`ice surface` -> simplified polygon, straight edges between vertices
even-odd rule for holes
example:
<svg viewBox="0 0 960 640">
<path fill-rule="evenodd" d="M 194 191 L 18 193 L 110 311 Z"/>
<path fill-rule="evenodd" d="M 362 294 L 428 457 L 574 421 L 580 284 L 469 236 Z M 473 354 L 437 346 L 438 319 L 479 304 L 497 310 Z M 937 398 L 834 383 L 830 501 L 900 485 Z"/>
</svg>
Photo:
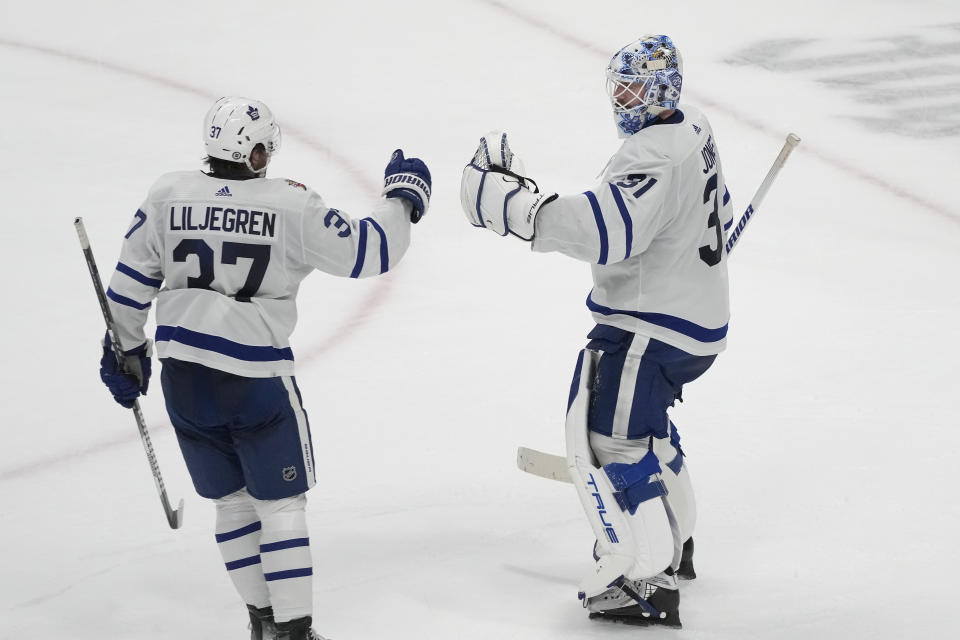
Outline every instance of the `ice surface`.
<svg viewBox="0 0 960 640">
<path fill-rule="evenodd" d="M 109 274 L 131 215 L 159 173 L 199 166 L 201 118 L 213 98 L 244 93 L 269 103 L 284 127 L 284 146 L 270 174 L 304 181 L 337 207 L 362 216 L 378 196 L 381 171 L 394 147 L 427 160 L 434 176 L 433 204 L 404 261 L 389 277 L 358 283 L 315 274 L 300 289 L 300 325 L 292 339 L 321 474 L 309 504 L 318 631 L 334 638 L 612 638 L 645 636 L 726 639 L 947 637 L 960 623 L 956 588 L 960 433 L 955 412 L 960 348 L 960 207 L 955 196 L 960 157 L 960 10 L 954 0 L 646 3 L 515 0 L 372 2 L 34 2 L 0 3 L 0 171 L 3 187 L 0 287 L 4 295 L 0 485 L 0 638 L 243 638 L 246 620 L 212 540 L 213 508 L 192 491 L 155 382 L 143 405 L 172 500 L 187 500 L 184 529 L 167 529 L 131 416 L 111 402 L 95 374 L 102 324 L 71 222 L 83 215 L 102 271 Z M 743 210 L 790 130 L 804 138 L 733 256 L 730 348 L 674 411 L 698 494 L 697 581 L 683 586 L 683 631 L 640 630 L 589 621 L 576 600 L 576 585 L 590 563 L 591 534 L 570 486 L 523 475 L 513 467 L 518 444 L 560 452 L 568 377 L 591 321 L 582 303 L 590 286 L 588 266 L 467 227 L 457 198 L 460 172 L 485 130 L 504 128 L 531 175 L 545 188 L 570 194 L 587 188 L 617 145 L 601 73 L 611 51 L 647 32 L 669 32 L 685 55 L 684 101 L 702 106 L 712 120 L 736 208 Z"/>
</svg>

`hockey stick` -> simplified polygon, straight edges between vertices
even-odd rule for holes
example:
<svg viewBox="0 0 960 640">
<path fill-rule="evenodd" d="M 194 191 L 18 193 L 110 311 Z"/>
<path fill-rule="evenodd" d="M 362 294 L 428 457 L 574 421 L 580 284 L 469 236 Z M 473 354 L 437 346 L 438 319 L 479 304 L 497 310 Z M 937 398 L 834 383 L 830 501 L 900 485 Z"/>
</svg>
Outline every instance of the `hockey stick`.
<svg viewBox="0 0 960 640">
<path fill-rule="evenodd" d="M 800 142 L 800 138 L 795 134 L 791 133 L 786 136 L 785 142 L 778 155 L 737 225 L 732 232 L 726 244 L 726 252 L 729 254 L 738 241 L 747 225 L 760 206 L 774 180 L 781 170 L 790 154 Z"/>
<path fill-rule="evenodd" d="M 777 157 L 726 243 L 726 252 L 729 254 L 740 238 L 747 225 L 759 208 L 774 180 L 781 170 L 790 154 L 801 141 L 797 134 L 789 133 Z M 566 456 L 560 456 L 521 446 L 517 452 L 517 466 L 522 471 L 545 478 L 570 483 Z"/>
<path fill-rule="evenodd" d="M 517 450 L 517 464 L 518 468 L 528 473 L 553 480 L 570 483 L 569 471 L 566 457 L 551 454 L 522 446 Z"/>
<path fill-rule="evenodd" d="M 103 316 L 111 342 L 113 352 L 121 369 L 124 365 L 123 352 L 116 333 L 115 323 L 109 308 L 98 270 L 84 225 L 81 217 L 77 217 L 74 223 Z M 176 510 L 171 508 L 157 460 L 140 406 L 136 398 L 132 407 L 139 432 L 169 526 L 174 529 L 180 528 L 183 521 L 183 500 L 181 499 Z"/>
</svg>

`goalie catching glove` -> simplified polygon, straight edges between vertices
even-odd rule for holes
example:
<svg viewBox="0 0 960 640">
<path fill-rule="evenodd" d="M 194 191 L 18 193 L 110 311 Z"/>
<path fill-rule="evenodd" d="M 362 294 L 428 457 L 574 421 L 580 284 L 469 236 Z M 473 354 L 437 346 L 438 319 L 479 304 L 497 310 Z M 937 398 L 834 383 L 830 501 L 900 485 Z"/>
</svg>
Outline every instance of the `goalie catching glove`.
<svg viewBox="0 0 960 640">
<path fill-rule="evenodd" d="M 489 229 L 502 236 L 511 233 L 529 242 L 534 237 L 536 217 L 542 207 L 558 197 L 556 193 L 550 194 L 541 193 L 533 180 L 522 175 L 522 162 L 510 151 L 506 133 L 494 131 L 482 137 L 478 148 L 471 162 L 464 168 L 461 184 L 461 203 L 468 220 L 472 225 Z"/>
</svg>

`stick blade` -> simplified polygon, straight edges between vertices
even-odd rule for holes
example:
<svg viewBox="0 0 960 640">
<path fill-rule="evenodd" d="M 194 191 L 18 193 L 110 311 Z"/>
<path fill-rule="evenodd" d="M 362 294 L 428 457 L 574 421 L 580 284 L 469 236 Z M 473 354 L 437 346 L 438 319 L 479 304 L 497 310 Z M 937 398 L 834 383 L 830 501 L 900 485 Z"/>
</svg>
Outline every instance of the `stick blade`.
<svg viewBox="0 0 960 640">
<path fill-rule="evenodd" d="M 517 449 L 517 466 L 522 471 L 548 479 L 562 482 L 571 483 L 566 458 L 522 446 Z"/>
<path fill-rule="evenodd" d="M 176 510 L 168 510 L 166 515 L 168 520 L 169 526 L 173 529 L 177 529 L 181 528 L 183 522 L 184 508 L 184 501 L 181 499 Z"/>
</svg>

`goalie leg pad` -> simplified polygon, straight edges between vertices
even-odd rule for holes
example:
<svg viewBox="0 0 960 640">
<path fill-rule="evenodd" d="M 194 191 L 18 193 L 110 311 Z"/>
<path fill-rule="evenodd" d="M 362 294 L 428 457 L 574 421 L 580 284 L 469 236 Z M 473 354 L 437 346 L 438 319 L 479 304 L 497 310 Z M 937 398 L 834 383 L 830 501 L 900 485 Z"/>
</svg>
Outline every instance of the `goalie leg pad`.
<svg viewBox="0 0 960 640">
<path fill-rule="evenodd" d="M 615 463 L 604 465 L 603 469 L 615 490 L 614 496 L 620 508 L 629 514 L 634 515 L 641 503 L 664 496 L 668 492 L 657 476 L 661 470 L 658 458 L 653 451 L 649 451 L 639 462 L 631 464 Z"/>
<path fill-rule="evenodd" d="M 667 490 L 666 503 L 676 524 L 675 537 L 680 548 L 693 535 L 696 522 L 696 503 L 686 458 L 679 444 L 680 440 L 675 423 L 669 422 L 670 438 L 653 438 L 653 450 L 660 460 L 669 461 L 662 465 L 661 479 Z"/>
<path fill-rule="evenodd" d="M 610 469 L 598 467 L 590 446 L 587 425 L 590 403 L 590 390 L 599 354 L 590 350 L 582 350 L 574 378 L 577 383 L 576 391 L 572 391 L 566 426 L 567 454 L 570 476 L 597 539 L 597 553 L 600 558 L 593 571 L 581 584 L 582 597 L 593 597 L 602 593 L 619 577 L 641 580 L 658 574 L 671 564 L 674 554 L 673 534 L 662 496 L 664 491 L 658 477 L 659 464 L 654 453 L 640 465 L 613 465 Z"/>
<path fill-rule="evenodd" d="M 663 499 L 674 536 L 674 558 L 671 564 L 675 570 L 679 567 L 684 543 L 693 535 L 696 518 L 696 505 L 686 461 L 679 447 L 679 437 L 674 435 L 668 438 L 650 437 L 632 440 L 616 439 L 592 431 L 589 435 L 590 447 L 595 457 L 605 469 L 617 465 L 640 464 L 653 453 L 660 464 L 658 478 L 662 487 L 666 489 Z M 671 434 L 675 434 L 675 425 L 670 421 L 669 426 Z"/>
</svg>

